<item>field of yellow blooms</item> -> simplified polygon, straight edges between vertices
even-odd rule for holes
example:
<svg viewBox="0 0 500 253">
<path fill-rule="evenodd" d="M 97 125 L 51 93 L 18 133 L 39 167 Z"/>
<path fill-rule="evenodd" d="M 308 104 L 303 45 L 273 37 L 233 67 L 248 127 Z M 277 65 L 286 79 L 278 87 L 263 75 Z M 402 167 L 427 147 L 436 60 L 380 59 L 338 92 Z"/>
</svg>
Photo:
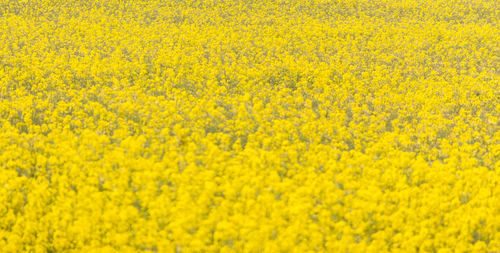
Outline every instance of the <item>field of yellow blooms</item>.
<svg viewBox="0 0 500 253">
<path fill-rule="evenodd" d="M 43 0 L 0 0 L 0 252 L 425 252 L 500 252 L 500 7 L 495 0 Z"/>
</svg>

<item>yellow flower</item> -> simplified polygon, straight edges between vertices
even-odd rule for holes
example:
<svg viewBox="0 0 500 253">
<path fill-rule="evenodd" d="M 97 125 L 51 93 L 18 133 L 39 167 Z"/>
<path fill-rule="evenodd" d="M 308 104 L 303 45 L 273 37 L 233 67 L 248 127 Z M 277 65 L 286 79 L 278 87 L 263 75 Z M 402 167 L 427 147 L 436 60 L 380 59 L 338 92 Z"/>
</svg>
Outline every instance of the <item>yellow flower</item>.
<svg viewBox="0 0 500 253">
<path fill-rule="evenodd" d="M 498 12 L 495 1 L 382 1 L 233 1 L 126 1 L 108 0 L 95 2 L 42 0 L 34 2 L 7 1 L 0 5 L 0 197 L 0 251 L 167 252 L 339 252 L 496 251 L 500 249 L 498 206 L 500 193 L 497 187 L 500 167 L 498 81 Z"/>
</svg>

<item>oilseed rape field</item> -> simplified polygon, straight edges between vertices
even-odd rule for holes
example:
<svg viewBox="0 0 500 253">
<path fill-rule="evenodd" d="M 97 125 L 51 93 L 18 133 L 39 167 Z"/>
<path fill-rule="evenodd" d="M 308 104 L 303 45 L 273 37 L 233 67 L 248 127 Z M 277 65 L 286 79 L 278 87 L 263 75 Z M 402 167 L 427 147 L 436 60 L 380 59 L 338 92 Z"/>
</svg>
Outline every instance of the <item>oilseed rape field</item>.
<svg viewBox="0 0 500 253">
<path fill-rule="evenodd" d="M 429 252 L 500 252 L 500 5 L 495 0 L 152 0 L 0 0 L 0 252 Z"/>
</svg>

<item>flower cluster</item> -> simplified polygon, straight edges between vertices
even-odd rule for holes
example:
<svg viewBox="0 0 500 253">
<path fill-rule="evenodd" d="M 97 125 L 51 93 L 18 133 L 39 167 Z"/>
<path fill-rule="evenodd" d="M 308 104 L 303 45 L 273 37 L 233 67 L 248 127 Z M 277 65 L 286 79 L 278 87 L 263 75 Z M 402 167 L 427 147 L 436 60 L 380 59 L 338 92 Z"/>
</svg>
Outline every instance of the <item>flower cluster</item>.
<svg viewBox="0 0 500 253">
<path fill-rule="evenodd" d="M 498 4 L 490 0 L 277 0 L 255 1 L 231 0 L 64 0 L 0 0 L 0 252 L 448 252 L 473 252 L 500 251 L 500 29 Z"/>
</svg>

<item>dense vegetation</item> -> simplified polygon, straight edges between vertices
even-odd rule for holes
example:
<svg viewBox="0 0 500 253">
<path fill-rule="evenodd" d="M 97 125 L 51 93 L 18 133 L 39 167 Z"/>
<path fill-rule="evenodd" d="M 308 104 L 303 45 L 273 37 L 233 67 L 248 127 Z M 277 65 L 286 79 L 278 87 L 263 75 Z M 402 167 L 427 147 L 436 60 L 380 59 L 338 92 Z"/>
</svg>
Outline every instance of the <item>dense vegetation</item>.
<svg viewBox="0 0 500 253">
<path fill-rule="evenodd" d="M 477 252 L 500 251 L 500 98 L 499 85 L 500 31 L 498 2 L 490 0 L 318 0 L 214 1 L 44 0 L 30 1 L 0 0 L 0 252 L 129 252 L 142 251 L 167 252 Z"/>
</svg>

